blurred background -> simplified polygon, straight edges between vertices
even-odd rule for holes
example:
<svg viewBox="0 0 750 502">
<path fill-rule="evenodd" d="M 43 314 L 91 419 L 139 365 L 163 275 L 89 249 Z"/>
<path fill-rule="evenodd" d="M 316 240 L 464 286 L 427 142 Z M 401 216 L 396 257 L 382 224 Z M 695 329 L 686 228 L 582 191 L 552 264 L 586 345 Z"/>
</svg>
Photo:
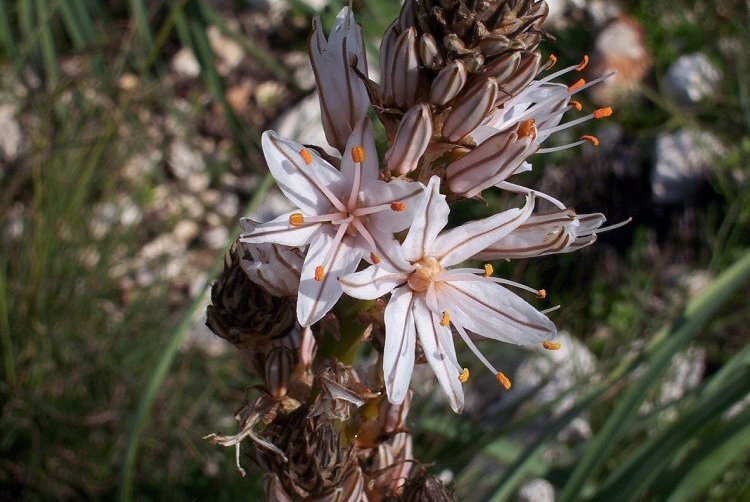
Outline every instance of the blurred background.
<svg viewBox="0 0 750 502">
<path fill-rule="evenodd" d="M 264 219 L 287 208 L 267 173 L 259 148 L 260 133 L 269 127 L 305 142 L 324 142 L 306 47 L 312 16 L 321 14 L 327 27 L 344 2 L 320 0 L 112 0 L 0 0 L 0 388 L 0 499 L 256 499 L 262 492 L 256 469 L 243 479 L 234 467 L 234 452 L 200 439 L 209 432 L 235 433 L 234 411 L 242 406 L 256 381 L 245 373 L 234 349 L 204 328 L 207 290 L 244 214 Z M 631 225 L 601 235 L 596 245 L 574 254 L 497 264 L 499 274 L 549 291 L 545 306 L 563 305 L 552 317 L 564 333 L 562 351 L 539 353 L 486 343 L 482 348 L 515 382 L 507 394 L 479 367 L 467 387 L 467 411 L 455 417 L 434 387 L 429 371 L 417 372 L 415 404 L 409 423 L 416 435 L 415 455 L 452 485 L 459 500 L 750 500 L 750 311 L 747 307 L 750 229 L 750 3 L 741 0 L 652 2 L 648 1 L 550 0 L 549 37 L 542 50 L 559 56 L 561 68 L 591 54 L 587 79 L 616 68 L 617 76 L 581 96 L 587 106 L 614 106 L 614 117 L 571 131 L 570 138 L 596 133 L 602 145 L 536 157 L 529 183 L 583 212 L 604 212 L 612 224 L 633 217 Z M 356 0 L 353 7 L 367 37 L 371 69 L 376 70 L 379 37 L 399 10 L 396 0 Z M 456 212 L 462 220 L 486 215 L 499 203 L 489 196 L 489 208 L 465 201 Z M 252 465 L 247 445 L 242 464 Z"/>
</svg>

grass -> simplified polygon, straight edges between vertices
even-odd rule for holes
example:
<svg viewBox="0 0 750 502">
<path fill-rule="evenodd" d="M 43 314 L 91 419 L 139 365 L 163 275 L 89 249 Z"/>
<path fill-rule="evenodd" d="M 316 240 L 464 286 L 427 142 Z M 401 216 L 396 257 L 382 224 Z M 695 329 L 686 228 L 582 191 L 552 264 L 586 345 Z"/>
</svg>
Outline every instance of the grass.
<svg viewBox="0 0 750 502">
<path fill-rule="evenodd" d="M 136 259 L 146 243 L 171 230 L 183 216 L 161 218 L 153 208 L 164 186 L 177 184 L 166 165 L 169 136 L 152 134 L 159 116 L 167 114 L 187 132 L 184 139 L 195 147 L 207 136 L 201 128 L 223 131 L 221 146 L 211 159 L 210 188 L 225 176 L 262 179 L 264 172 L 256 141 L 264 123 L 251 122 L 226 97 L 233 78 L 220 70 L 207 33 L 209 24 L 240 44 L 266 80 L 281 82 L 299 96 L 292 70 L 211 3 L 184 0 L 120 2 L 108 8 L 91 1 L 0 1 L 0 103 L 12 102 L 28 133 L 23 154 L 2 167 L 0 202 L 0 345 L 2 352 L 0 391 L 0 495 L 29 498 L 218 499 L 254 498 L 262 491 L 257 475 L 242 479 L 233 468 L 233 454 L 199 439 L 208 432 L 235 427 L 229 418 L 241 404 L 250 381 L 232 352 L 211 356 L 182 342 L 205 301 L 200 294 L 221 261 L 220 251 L 209 254 L 195 278 L 196 291 L 177 295 L 167 271 L 170 255 L 152 265 L 153 281 L 124 291 L 122 277 L 112 273 Z M 454 417 L 441 402 L 422 398 L 411 417 L 419 458 L 453 470 L 457 494 L 463 499 L 507 500 L 531 477 L 544 477 L 555 485 L 562 500 L 648 500 L 730 499 L 750 493 L 748 409 L 730 412 L 750 391 L 750 313 L 746 307 L 750 211 L 748 171 L 750 152 L 750 67 L 724 50 L 734 39 L 741 47 L 750 41 L 748 7 L 742 2 L 630 3 L 627 12 L 641 22 L 655 62 L 652 80 L 646 82 L 636 106 L 625 107 L 615 118 L 646 156 L 655 134 L 694 124 L 715 133 L 727 147 L 702 195 L 690 205 L 660 209 L 633 199 L 632 186 L 647 187 L 648 160 L 626 181 L 607 173 L 600 192 L 578 192 L 578 204 L 636 217 L 632 225 L 582 253 L 497 265 L 499 273 L 532 284 L 543 284 L 564 307 L 554 315 L 558 325 L 582 339 L 598 358 L 597 378 L 582 386 L 572 409 L 555 414 L 555 402 L 535 405 L 502 400 L 477 417 Z M 710 104 L 688 112 L 671 105 L 660 84 L 666 69 L 678 56 L 694 50 L 705 50 L 724 72 L 721 94 Z M 644 414 L 641 403 L 655 400 L 671 361 L 691 348 L 704 349 L 708 366 L 702 384 L 678 400 Z M 168 82 L 170 57 L 181 47 L 190 47 L 202 66 L 202 75 L 187 88 Z M 124 193 L 143 214 L 139 222 L 108 221 L 102 238 L 91 223 L 102 204 L 116 204 Z M 396 12 L 395 2 L 365 0 L 354 10 L 373 16 L 365 28 L 370 46 Z M 561 430 L 582 413 L 590 418 L 593 437 L 549 454 Z M 575 183 L 582 152 L 550 157 L 547 169 L 563 169 Z M 558 44 L 590 42 L 592 34 L 579 26 L 558 34 Z M 241 194 L 242 205 L 259 203 L 270 183 L 268 178 Z M 306 4 L 292 2 L 291 25 L 308 26 L 312 11 Z M 703 273 L 710 281 L 696 293 L 688 292 L 685 279 Z M 155 152 L 157 169 L 126 177 L 128 166 L 142 167 Z M 503 349 L 492 355 L 512 365 L 525 355 Z M 136 91 L 125 91 L 120 81 L 125 74 L 137 77 Z M 587 48 L 571 46 L 560 55 L 574 59 Z M 322 15 L 328 24 L 339 7 L 333 4 Z M 295 34 L 294 48 L 304 48 L 304 37 Z M 679 222 L 691 226 L 686 236 L 675 228 Z M 189 110 L 173 105 L 180 99 L 189 102 Z M 219 126 L 206 123 L 217 115 Z"/>
</svg>

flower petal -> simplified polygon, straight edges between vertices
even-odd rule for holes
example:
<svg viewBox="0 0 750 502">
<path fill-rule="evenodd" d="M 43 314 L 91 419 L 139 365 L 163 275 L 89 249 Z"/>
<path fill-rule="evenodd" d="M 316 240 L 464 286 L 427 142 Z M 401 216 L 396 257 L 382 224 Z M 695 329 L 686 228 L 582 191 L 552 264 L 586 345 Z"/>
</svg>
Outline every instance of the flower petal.
<svg viewBox="0 0 750 502">
<path fill-rule="evenodd" d="M 345 181 L 342 187 L 344 192 L 349 193 L 354 182 L 355 178 L 356 170 L 360 170 L 360 187 L 359 191 L 378 180 L 379 176 L 379 163 L 377 151 L 375 146 L 372 123 L 367 116 L 363 116 L 357 124 L 349 137 L 341 162 L 341 173 Z M 364 159 L 362 163 L 354 163 L 352 155 L 352 150 L 356 147 L 361 147 L 364 155 Z"/>
<path fill-rule="evenodd" d="M 381 232 L 391 233 L 398 232 L 407 228 L 411 225 L 420 202 L 420 198 L 424 192 L 425 188 L 421 183 L 397 180 L 393 180 L 389 182 L 376 181 L 369 184 L 363 194 L 364 201 L 361 206 L 375 206 L 397 202 L 403 202 L 406 206 L 405 210 L 401 211 L 386 210 L 378 213 L 372 214 L 369 218 L 368 228 L 372 227 Z"/>
<path fill-rule="evenodd" d="M 405 258 L 412 262 L 416 261 L 427 255 L 429 247 L 440 232 L 446 225 L 448 221 L 449 208 L 444 195 L 440 194 L 440 179 L 434 175 L 430 180 L 421 202 L 417 205 L 416 214 L 408 233 L 402 245 Z"/>
<path fill-rule="evenodd" d="M 313 150 L 309 149 L 298 143 L 281 137 L 273 131 L 266 131 L 262 137 L 262 147 L 269 168 L 279 187 L 286 196 L 304 212 L 311 215 L 326 213 L 333 207 L 344 208 L 341 203 L 328 187 L 342 185 L 342 177 L 339 171 L 332 166 Z"/>
<path fill-rule="evenodd" d="M 428 308 L 424 298 L 417 298 L 414 304 L 413 311 L 419 340 L 426 358 L 436 376 L 448 399 L 454 412 L 461 413 L 464 407 L 464 396 L 462 386 L 459 378 L 460 370 L 455 363 L 456 357 L 451 330 L 449 326 L 441 326 L 439 318 Z"/>
<path fill-rule="evenodd" d="M 313 239 L 308 250 L 301 274 L 297 308 L 297 315 L 299 323 L 305 327 L 310 326 L 322 318 L 334 305 L 342 295 L 343 291 L 338 279 L 355 271 L 361 259 L 361 252 L 359 248 L 350 246 L 350 238 L 346 237 L 334 248 L 335 241 L 330 231 L 323 231 Z M 316 280 L 316 269 L 320 266 L 325 266 L 322 280 Z M 325 264 L 330 260 L 330 266 Z"/>
<path fill-rule="evenodd" d="M 442 283 L 438 296 L 441 309 L 448 311 L 458 324 L 473 332 L 485 337 L 519 345 L 530 345 L 553 339 L 557 333 L 555 325 L 546 316 L 515 294 L 499 285 L 488 280 L 486 281 L 447 281 Z"/>
<path fill-rule="evenodd" d="M 416 329 L 412 310 L 415 298 L 409 287 L 401 287 L 394 291 L 386 307 L 384 315 L 386 328 L 385 343 L 383 357 L 384 380 L 389 401 L 394 404 L 402 404 L 408 393 L 410 381 L 414 366 L 415 354 Z"/>
<path fill-rule="evenodd" d="M 496 242 L 510 233 L 526 221 L 533 211 L 535 198 L 532 194 L 526 198 L 526 203 L 524 207 L 511 209 L 484 219 L 467 223 L 443 233 L 437 237 L 430 247 L 429 254 L 440 260 L 444 267 L 452 266 L 467 259 Z"/>
<path fill-rule="evenodd" d="M 366 300 L 370 300 L 378 298 L 389 293 L 404 283 L 407 277 L 406 274 L 391 272 L 379 266 L 371 266 L 364 270 L 353 274 L 351 274 L 341 277 L 339 281 L 345 293 L 355 298 Z"/>
<path fill-rule="evenodd" d="M 321 223 L 304 223 L 298 226 L 291 225 L 289 221 L 291 214 L 299 213 L 296 210 L 282 215 L 268 222 L 255 225 L 252 230 L 241 235 L 240 241 L 244 243 L 254 244 L 273 243 L 296 247 L 303 246 L 309 243 L 315 234 L 320 231 Z"/>
<path fill-rule="evenodd" d="M 394 237 L 391 233 L 386 233 L 374 231 L 371 234 L 376 247 L 372 250 L 371 245 L 364 238 L 360 238 L 359 243 L 363 252 L 363 256 L 369 263 L 374 264 L 391 272 L 406 274 L 410 273 L 414 270 L 414 266 L 404 258 L 401 244 Z M 375 261 L 370 253 L 371 250 L 375 255 Z"/>
</svg>

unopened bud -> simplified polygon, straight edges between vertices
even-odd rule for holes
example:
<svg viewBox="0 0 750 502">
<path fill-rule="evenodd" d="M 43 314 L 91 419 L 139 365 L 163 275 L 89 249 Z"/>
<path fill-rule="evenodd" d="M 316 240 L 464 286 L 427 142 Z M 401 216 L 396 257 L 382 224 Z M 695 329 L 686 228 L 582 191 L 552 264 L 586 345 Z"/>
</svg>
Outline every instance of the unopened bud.
<svg viewBox="0 0 750 502">
<path fill-rule="evenodd" d="M 386 152 L 385 159 L 388 170 L 397 175 L 403 175 L 415 170 L 432 137 L 432 117 L 429 107 L 425 104 L 418 104 L 410 109 L 402 118 L 390 149 Z"/>
<path fill-rule="evenodd" d="M 467 71 L 463 61 L 454 61 L 442 69 L 435 78 L 432 83 L 430 97 L 430 101 L 437 105 L 444 105 L 457 96 L 467 82 Z"/>
</svg>

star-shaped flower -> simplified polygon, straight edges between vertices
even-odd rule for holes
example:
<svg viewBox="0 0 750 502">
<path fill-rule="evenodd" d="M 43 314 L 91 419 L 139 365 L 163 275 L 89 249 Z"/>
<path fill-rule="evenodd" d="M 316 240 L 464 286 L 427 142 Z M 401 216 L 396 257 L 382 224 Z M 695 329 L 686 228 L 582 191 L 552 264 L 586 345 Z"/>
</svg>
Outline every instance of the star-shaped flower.
<svg viewBox="0 0 750 502">
<path fill-rule="evenodd" d="M 333 306 L 343 293 L 337 278 L 355 271 L 363 256 L 374 263 L 378 261 L 382 243 L 392 240 L 392 234 L 408 227 L 414 215 L 417 196 L 423 193 L 424 188 L 421 184 L 397 180 L 386 182 L 379 180 L 379 169 L 371 123 L 365 116 L 359 122 L 350 136 L 338 170 L 315 151 L 290 140 L 282 138 L 272 131 L 265 132 L 262 139 L 263 150 L 270 170 L 281 190 L 299 209 L 260 225 L 242 235 L 242 241 L 248 243 L 273 243 L 295 246 L 309 245 L 301 273 L 297 306 L 298 320 L 302 326 L 310 326 L 324 316 Z"/>
<path fill-rule="evenodd" d="M 415 343 L 419 340 L 427 360 L 448 397 L 454 411 L 459 412 L 463 409 L 463 394 L 461 383 L 468 378 L 468 371 L 457 363 L 451 326 L 477 356 L 507 388 L 511 384 L 476 348 L 467 331 L 489 338 L 520 345 L 541 343 L 556 337 L 556 328 L 548 318 L 501 284 L 519 286 L 536 293 L 537 291 L 491 276 L 491 266 L 481 269 L 451 268 L 506 236 L 528 219 L 534 207 L 534 196 L 530 194 L 523 208 L 513 209 L 442 232 L 447 223 L 449 207 L 439 189 L 439 179 L 433 176 L 416 211 L 416 216 L 403 243 L 392 240 L 383 248 L 380 265 L 343 277 L 340 281 L 346 293 L 359 299 L 372 299 L 392 293 L 385 311 L 386 336 L 384 352 L 384 374 L 388 399 L 395 404 L 402 403 L 408 391 L 415 358 Z"/>
</svg>

